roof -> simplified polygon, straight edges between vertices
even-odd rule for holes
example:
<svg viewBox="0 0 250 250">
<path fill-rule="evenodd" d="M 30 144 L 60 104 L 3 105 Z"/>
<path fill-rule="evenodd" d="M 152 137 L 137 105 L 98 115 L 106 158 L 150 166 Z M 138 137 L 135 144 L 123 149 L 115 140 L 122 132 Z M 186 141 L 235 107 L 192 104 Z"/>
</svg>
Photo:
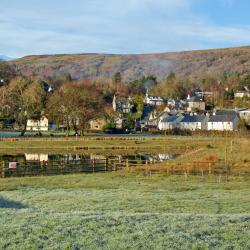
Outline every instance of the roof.
<svg viewBox="0 0 250 250">
<path fill-rule="evenodd" d="M 217 115 L 219 114 L 210 117 L 208 122 L 230 122 L 234 120 L 237 116 L 236 114 L 232 114 L 228 113 L 229 114 L 225 114 Z"/>
<path fill-rule="evenodd" d="M 180 119 L 180 116 L 172 115 L 170 116 L 169 116 L 165 118 L 162 120 L 161 121 L 162 123 L 173 122 L 177 120 L 179 117 Z"/>
<path fill-rule="evenodd" d="M 193 122 L 201 122 L 207 117 L 203 115 L 199 116 L 193 115 L 194 116 L 189 115 L 185 115 L 184 117 L 180 122 L 192 123 Z"/>
<path fill-rule="evenodd" d="M 218 110 L 220 111 L 216 111 L 216 115 L 235 115 L 238 113 L 234 110 Z"/>
<path fill-rule="evenodd" d="M 143 113 L 141 119 L 143 121 L 148 120 L 150 116 L 150 114 L 153 110 L 153 108 L 149 106 L 144 106 Z"/>
<path fill-rule="evenodd" d="M 204 102 L 203 98 L 199 96 L 195 96 L 191 97 L 188 99 L 186 100 L 189 102 Z"/>
<path fill-rule="evenodd" d="M 162 97 L 158 96 L 148 96 L 148 99 L 151 100 L 160 101 L 164 101 L 164 99 Z"/>
</svg>

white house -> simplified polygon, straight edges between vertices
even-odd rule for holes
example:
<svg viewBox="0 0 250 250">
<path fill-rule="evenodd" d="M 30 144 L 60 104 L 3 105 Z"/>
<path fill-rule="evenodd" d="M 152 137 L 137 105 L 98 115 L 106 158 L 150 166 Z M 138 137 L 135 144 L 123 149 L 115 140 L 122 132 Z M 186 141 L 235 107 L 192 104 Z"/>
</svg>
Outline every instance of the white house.
<svg viewBox="0 0 250 250">
<path fill-rule="evenodd" d="M 180 125 L 179 125 L 181 130 L 189 130 L 193 131 L 198 130 L 205 130 L 207 129 L 207 125 L 208 117 L 204 115 L 199 116 L 197 115 L 185 115 L 183 119 L 180 121 Z"/>
<path fill-rule="evenodd" d="M 148 95 L 148 91 L 147 90 L 145 98 L 144 103 L 152 106 L 159 106 L 163 104 L 165 103 L 163 102 L 165 102 L 163 98 L 159 96 L 152 96 Z"/>
<path fill-rule="evenodd" d="M 243 110 L 239 110 L 238 113 L 241 119 L 243 120 L 248 124 L 250 124 L 250 109 L 241 109 Z"/>
<path fill-rule="evenodd" d="M 227 131 L 232 131 L 237 130 L 237 129 L 239 122 L 239 116 L 238 118 L 237 114 L 229 113 L 227 114 L 217 114 L 210 117 L 207 124 L 208 128 L 208 130 Z"/>
<path fill-rule="evenodd" d="M 170 130 L 174 129 L 179 128 L 180 121 L 183 119 L 183 116 L 180 116 L 172 115 L 170 116 L 169 116 L 159 121 L 158 125 L 158 129 L 161 130 Z"/>
<path fill-rule="evenodd" d="M 39 120 L 28 119 L 26 129 L 28 131 L 48 131 L 49 125 L 48 118 L 46 116 L 42 116 Z"/>
<path fill-rule="evenodd" d="M 246 87 L 242 88 L 242 89 L 235 92 L 234 97 L 239 98 L 249 97 L 248 98 L 250 97 L 250 93 L 248 87 Z"/>
</svg>

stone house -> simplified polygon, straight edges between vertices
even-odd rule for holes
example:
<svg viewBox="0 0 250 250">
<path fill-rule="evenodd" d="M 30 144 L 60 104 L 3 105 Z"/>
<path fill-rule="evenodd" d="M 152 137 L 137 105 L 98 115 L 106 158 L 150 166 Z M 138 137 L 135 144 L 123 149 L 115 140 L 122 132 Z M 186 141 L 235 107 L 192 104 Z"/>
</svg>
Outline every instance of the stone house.
<svg viewBox="0 0 250 250">
<path fill-rule="evenodd" d="M 187 111 L 189 111 L 189 112 L 198 110 L 205 111 L 206 107 L 205 102 L 203 98 L 204 97 L 196 96 L 190 97 L 189 94 L 187 100 L 188 104 Z"/>
</svg>

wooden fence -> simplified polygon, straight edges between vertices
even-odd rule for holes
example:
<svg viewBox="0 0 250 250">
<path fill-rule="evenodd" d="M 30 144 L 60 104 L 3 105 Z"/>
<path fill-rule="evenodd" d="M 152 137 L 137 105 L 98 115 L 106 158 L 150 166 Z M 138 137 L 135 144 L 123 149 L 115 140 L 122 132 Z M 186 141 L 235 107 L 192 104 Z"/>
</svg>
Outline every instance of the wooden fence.
<svg viewBox="0 0 250 250">
<path fill-rule="evenodd" d="M 145 160 L 111 159 L 108 158 L 104 159 L 90 159 L 50 161 L 27 161 L 24 163 L 18 163 L 16 168 L 9 168 L 9 162 L 2 162 L 0 165 L 0 177 L 4 178 L 11 177 L 36 176 L 44 175 L 45 176 L 65 174 L 82 173 L 108 172 L 115 171 L 121 171 L 125 173 L 139 173 L 139 172 L 147 174 L 163 173 L 171 175 L 172 174 L 180 174 L 185 176 L 192 175 L 198 175 L 202 176 L 209 175 L 235 175 L 243 172 L 240 169 L 234 168 L 232 164 L 227 164 L 222 161 L 217 162 L 207 161 L 201 161 L 182 163 L 171 161 L 165 161 L 163 162 L 155 160 Z"/>
<path fill-rule="evenodd" d="M 70 160 L 65 160 L 55 161 L 57 160 L 49 161 L 27 161 L 24 163 L 17 163 L 17 166 L 14 168 L 10 168 L 9 162 L 2 162 L 0 168 L 0 173 L 2 178 L 11 177 L 33 176 L 46 175 L 70 174 L 77 173 L 90 173 L 101 172 L 120 171 L 132 167 L 140 167 L 144 165 L 154 164 L 158 162 L 155 160 L 150 161 L 144 160 L 112 159 L 107 158 L 105 159 L 92 159 Z"/>
</svg>

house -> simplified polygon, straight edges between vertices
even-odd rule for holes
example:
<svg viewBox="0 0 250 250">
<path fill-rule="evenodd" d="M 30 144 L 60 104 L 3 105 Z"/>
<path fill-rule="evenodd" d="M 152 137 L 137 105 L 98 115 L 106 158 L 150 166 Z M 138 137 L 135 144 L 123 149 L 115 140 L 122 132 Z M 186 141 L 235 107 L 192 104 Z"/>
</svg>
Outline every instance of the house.
<svg viewBox="0 0 250 250">
<path fill-rule="evenodd" d="M 91 120 L 89 124 L 90 124 L 90 130 L 93 131 L 102 131 L 107 122 L 106 123 L 106 119 L 102 118 L 97 118 L 92 120 Z"/>
<path fill-rule="evenodd" d="M 161 130 L 170 130 L 174 129 L 179 128 L 180 121 L 183 119 L 183 116 L 171 115 L 159 121 L 158 125 L 158 129 Z"/>
<path fill-rule="evenodd" d="M 119 118 L 116 118 L 114 122 L 115 122 L 116 129 L 120 130 L 121 129 L 123 128 L 123 119 L 121 117 L 117 117 Z"/>
<path fill-rule="evenodd" d="M 49 125 L 48 118 L 45 116 L 43 116 L 39 119 L 41 120 L 28 119 L 26 129 L 28 131 L 48 131 Z"/>
<path fill-rule="evenodd" d="M 250 93 L 248 88 L 246 87 L 243 88 L 235 92 L 234 97 L 237 98 L 242 98 L 246 97 L 250 98 Z"/>
<path fill-rule="evenodd" d="M 130 113 L 130 111 L 131 113 L 134 106 L 132 100 L 130 96 L 127 98 L 128 97 L 123 97 L 117 98 L 115 94 L 112 102 L 113 110 L 119 112 L 126 114 Z"/>
<path fill-rule="evenodd" d="M 169 116 L 169 114 L 168 113 L 164 111 L 160 113 L 157 114 L 155 111 L 152 111 L 141 123 L 142 125 L 142 122 L 145 127 L 145 125 L 153 128 L 157 128 L 160 120 L 161 120 Z"/>
<path fill-rule="evenodd" d="M 151 96 L 147 93 L 149 92 L 147 90 L 145 98 L 144 103 L 151 106 L 159 106 L 164 104 L 165 102 L 165 101 L 162 97 L 158 96 Z"/>
<path fill-rule="evenodd" d="M 239 118 L 236 113 L 229 112 L 226 114 L 227 113 L 220 114 L 216 114 L 210 117 L 207 123 L 207 128 L 208 130 L 227 131 L 232 131 L 237 130 L 237 129 L 239 122 Z"/>
<path fill-rule="evenodd" d="M 182 130 L 189 130 L 193 131 L 198 130 L 205 130 L 207 129 L 207 125 L 208 117 L 204 115 L 191 115 L 187 114 L 189 115 L 184 115 L 183 119 L 180 122 L 179 128 Z"/>
<path fill-rule="evenodd" d="M 250 124 L 250 109 L 241 109 L 243 110 L 239 110 L 238 113 L 240 117 L 240 119 L 244 120 L 249 126 Z"/>
<path fill-rule="evenodd" d="M 205 102 L 203 98 L 204 97 L 198 96 L 189 97 L 191 96 L 189 95 L 188 94 L 187 100 L 188 104 L 187 111 L 192 112 L 190 111 L 200 110 L 204 111 L 205 109 Z"/>
<path fill-rule="evenodd" d="M 213 92 L 199 90 L 198 89 L 195 93 L 196 96 L 203 97 L 212 97 L 213 93 Z"/>
</svg>

